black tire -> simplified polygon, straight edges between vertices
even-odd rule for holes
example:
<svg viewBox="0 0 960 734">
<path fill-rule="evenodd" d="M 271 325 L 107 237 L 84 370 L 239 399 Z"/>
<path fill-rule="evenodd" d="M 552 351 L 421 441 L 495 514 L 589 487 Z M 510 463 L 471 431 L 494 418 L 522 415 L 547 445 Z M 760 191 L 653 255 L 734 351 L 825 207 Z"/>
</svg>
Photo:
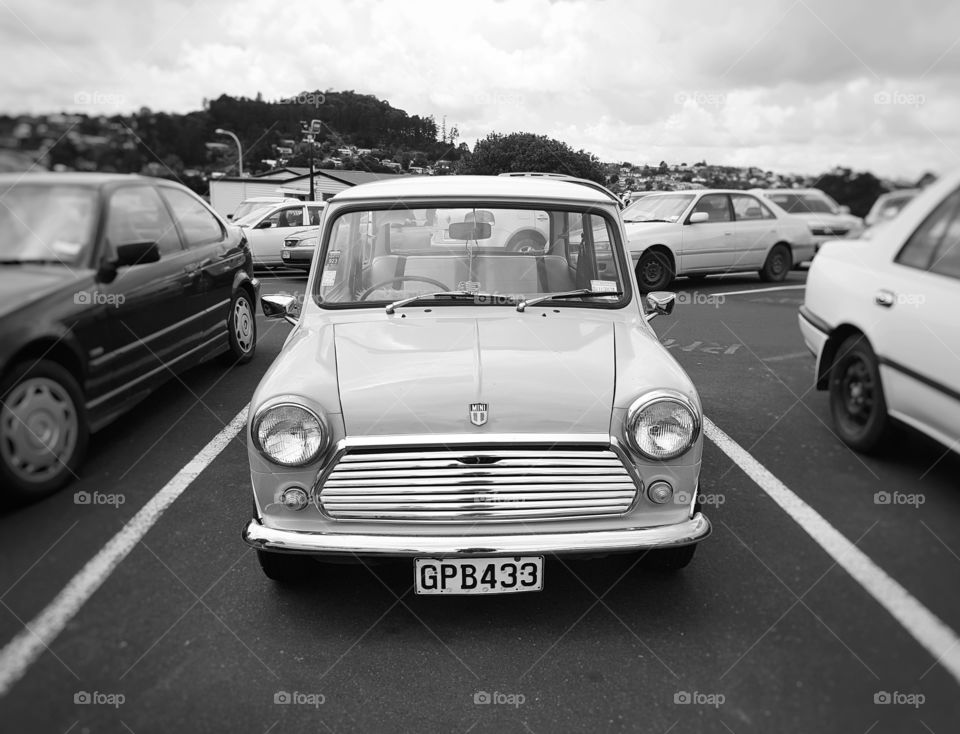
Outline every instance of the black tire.
<svg viewBox="0 0 960 734">
<path fill-rule="evenodd" d="M 881 448 L 889 434 L 891 424 L 888 414 L 876 356 L 866 338 L 861 334 L 855 334 L 844 340 L 838 349 L 829 373 L 829 385 L 830 405 L 834 429 L 843 442 L 855 450 L 867 453 L 875 451 Z"/>
<path fill-rule="evenodd" d="M 86 451 L 89 440 L 89 431 L 82 392 L 75 378 L 59 364 L 45 359 L 16 365 L 0 385 L 0 494 L 6 500 L 20 503 L 38 500 L 59 490 L 76 476 Z"/>
<path fill-rule="evenodd" d="M 636 267 L 636 274 L 639 287 L 642 292 L 650 292 L 665 289 L 673 281 L 675 274 L 669 256 L 660 250 L 648 250 L 641 255 Z"/>
<path fill-rule="evenodd" d="M 678 571 L 689 565 L 695 555 L 697 544 L 689 545 L 648 551 L 642 560 L 642 564 L 647 568 L 659 571 L 672 572 Z"/>
<path fill-rule="evenodd" d="M 507 251 L 523 253 L 534 253 L 541 254 L 545 251 L 546 241 L 539 233 L 533 232 L 523 232 L 515 236 L 507 245 Z"/>
<path fill-rule="evenodd" d="M 314 570 L 316 565 L 310 557 L 302 555 L 279 553 L 257 550 L 257 557 L 263 573 L 270 579 L 281 584 L 293 585 L 300 583 L 309 578 L 310 572 Z"/>
<path fill-rule="evenodd" d="M 246 290 L 240 289 L 235 293 L 231 302 L 227 322 L 227 328 L 229 349 L 223 356 L 223 361 L 229 365 L 246 364 L 252 360 L 256 350 L 257 330 L 255 306 Z"/>
<path fill-rule="evenodd" d="M 792 258 L 790 248 L 786 245 L 781 243 L 775 245 L 768 254 L 763 267 L 759 272 L 761 280 L 768 282 L 781 282 L 786 279 L 792 267 Z"/>
</svg>

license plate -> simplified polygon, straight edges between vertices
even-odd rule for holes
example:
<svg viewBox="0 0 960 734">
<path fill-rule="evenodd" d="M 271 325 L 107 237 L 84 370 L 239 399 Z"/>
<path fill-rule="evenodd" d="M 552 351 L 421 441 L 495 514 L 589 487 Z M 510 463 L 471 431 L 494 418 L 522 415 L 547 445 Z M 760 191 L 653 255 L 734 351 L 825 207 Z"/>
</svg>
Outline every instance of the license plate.
<svg viewBox="0 0 960 734">
<path fill-rule="evenodd" d="M 281 253 L 281 256 L 283 260 L 289 260 L 291 256 L 290 252 L 285 251 Z"/>
<path fill-rule="evenodd" d="M 415 589 L 417 594 L 494 594 L 539 591 L 543 589 L 543 556 L 525 557 L 500 557 L 457 559 L 415 558 Z"/>
</svg>

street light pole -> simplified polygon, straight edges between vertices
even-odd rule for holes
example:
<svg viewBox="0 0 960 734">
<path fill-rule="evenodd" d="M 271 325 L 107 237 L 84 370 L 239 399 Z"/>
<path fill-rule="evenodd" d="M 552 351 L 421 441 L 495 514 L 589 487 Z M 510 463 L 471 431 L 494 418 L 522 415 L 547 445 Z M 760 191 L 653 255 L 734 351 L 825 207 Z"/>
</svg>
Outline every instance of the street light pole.
<svg viewBox="0 0 960 734">
<path fill-rule="evenodd" d="M 238 152 L 238 175 L 241 179 L 243 176 L 243 163 L 241 143 L 238 137 L 232 132 L 221 128 L 217 128 L 214 133 L 228 136 L 232 138 L 236 144 Z"/>
</svg>

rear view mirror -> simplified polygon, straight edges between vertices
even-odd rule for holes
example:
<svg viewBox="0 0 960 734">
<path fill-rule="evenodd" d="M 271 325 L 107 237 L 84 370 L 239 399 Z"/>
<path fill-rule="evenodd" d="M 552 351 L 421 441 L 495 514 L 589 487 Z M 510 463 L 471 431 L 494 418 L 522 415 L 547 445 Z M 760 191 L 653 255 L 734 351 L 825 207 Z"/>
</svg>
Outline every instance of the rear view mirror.
<svg viewBox="0 0 960 734">
<path fill-rule="evenodd" d="M 489 223 L 479 222 L 464 222 L 460 223 L 450 223 L 448 231 L 448 239 L 469 241 L 474 240 L 489 239 L 491 236 L 491 227 Z"/>
<path fill-rule="evenodd" d="M 257 229 L 264 229 L 272 227 L 272 222 L 269 220 L 264 220 L 257 224 L 254 228 Z"/>
<path fill-rule="evenodd" d="M 650 312 L 645 316 L 648 322 L 659 315 L 669 315 L 673 310 L 676 298 L 675 294 L 671 292 L 659 291 L 655 291 L 646 295 L 646 302 Z"/>
<path fill-rule="evenodd" d="M 269 319 L 273 319 L 282 318 L 292 325 L 296 325 L 299 309 L 299 305 L 296 297 L 287 295 L 277 294 L 272 294 L 261 297 L 261 305 L 264 316 Z"/>
<path fill-rule="evenodd" d="M 160 253 L 156 242 L 148 241 L 120 245 L 116 247 L 117 256 L 115 263 L 117 267 L 129 266 L 148 263 L 158 262 L 160 259 Z"/>
<path fill-rule="evenodd" d="M 709 213 L 705 212 L 695 212 L 689 216 L 689 223 L 693 224 L 706 222 L 709 221 Z"/>
</svg>

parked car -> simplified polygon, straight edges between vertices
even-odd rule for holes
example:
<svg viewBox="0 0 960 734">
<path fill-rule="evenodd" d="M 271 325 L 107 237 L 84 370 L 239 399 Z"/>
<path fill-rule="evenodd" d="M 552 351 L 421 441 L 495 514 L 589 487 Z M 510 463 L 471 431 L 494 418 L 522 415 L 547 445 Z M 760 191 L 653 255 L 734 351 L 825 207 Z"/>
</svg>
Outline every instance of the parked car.
<svg viewBox="0 0 960 734">
<path fill-rule="evenodd" d="M 310 229 L 292 235 L 284 240 L 281 258 L 284 264 L 298 269 L 309 270 L 313 260 L 319 240 L 319 229 Z"/>
<path fill-rule="evenodd" d="M 249 215 L 254 212 L 270 208 L 282 204 L 297 204 L 300 200 L 279 196 L 263 196 L 259 197 L 250 197 L 241 202 L 233 212 L 227 215 L 228 219 L 234 222 Z"/>
<path fill-rule="evenodd" d="M 879 195 L 864 220 L 866 227 L 872 227 L 895 217 L 921 191 L 918 189 L 902 189 Z"/>
<path fill-rule="evenodd" d="M 284 240 L 293 235 L 316 229 L 320 221 L 326 202 L 299 202 L 278 204 L 265 209 L 257 210 L 234 222 L 243 229 L 249 242 L 256 268 L 274 268 L 283 266 L 282 252 Z"/>
<path fill-rule="evenodd" d="M 873 451 L 883 444 L 893 420 L 904 423 L 929 435 L 955 451 L 960 447 L 960 328 L 956 325 L 960 306 L 960 170 L 925 189 L 902 214 L 876 230 L 871 241 L 825 244 L 808 274 L 805 301 L 798 320 L 806 344 L 816 356 L 816 388 L 828 391 L 834 427 L 841 440 L 859 451 Z"/>
<path fill-rule="evenodd" d="M 754 189 L 753 192 L 775 203 L 785 211 L 806 221 L 813 236 L 816 250 L 827 240 L 840 238 L 855 239 L 860 237 L 865 227 L 862 219 L 851 214 L 848 207 L 840 205 L 824 192 L 815 188 L 808 189 Z"/>
<path fill-rule="evenodd" d="M 280 582 L 299 580 L 317 558 L 394 557 L 407 559 L 419 594 L 461 594 L 537 591 L 543 587 L 546 555 L 651 551 L 647 560 L 673 570 L 685 566 L 711 528 L 696 502 L 702 449 L 700 399 L 690 379 L 659 341 L 648 320 L 673 309 L 673 293 L 654 293 L 641 300 L 631 271 L 616 198 L 574 180 L 446 175 L 381 181 L 342 191 L 329 201 L 301 312 L 294 297 L 270 295 L 261 300 L 268 317 L 284 317 L 296 326 L 254 393 L 250 408 L 248 449 L 255 510 L 243 533 L 267 576 Z M 499 245 L 498 227 L 528 211 L 545 212 L 547 243 L 542 251 L 511 251 Z M 399 245 L 386 214 L 426 208 L 446 227 L 442 244 L 420 231 Z M 605 229 L 608 248 L 597 248 L 593 231 Z M 479 215 L 488 210 L 506 213 L 492 222 Z"/>
<path fill-rule="evenodd" d="M 776 205 L 745 191 L 707 189 L 671 192 L 651 192 L 622 211 L 631 256 L 641 290 L 652 291 L 666 288 L 676 276 L 703 277 L 713 273 L 756 271 L 766 281 L 778 282 L 784 280 L 792 267 L 813 257 L 814 251 L 812 235 L 805 224 L 787 214 Z"/>
<path fill-rule="evenodd" d="M 122 175 L 61 173 L 0 176 L 0 496 L 22 500 L 39 498 L 62 487 L 79 469 L 90 433 L 98 431 L 126 411 L 171 376 L 218 354 L 227 354 L 231 363 L 249 362 L 256 348 L 255 306 L 260 283 L 252 276 L 251 254 L 240 230 L 227 224 L 197 196 L 183 186 L 161 179 Z"/>
</svg>

